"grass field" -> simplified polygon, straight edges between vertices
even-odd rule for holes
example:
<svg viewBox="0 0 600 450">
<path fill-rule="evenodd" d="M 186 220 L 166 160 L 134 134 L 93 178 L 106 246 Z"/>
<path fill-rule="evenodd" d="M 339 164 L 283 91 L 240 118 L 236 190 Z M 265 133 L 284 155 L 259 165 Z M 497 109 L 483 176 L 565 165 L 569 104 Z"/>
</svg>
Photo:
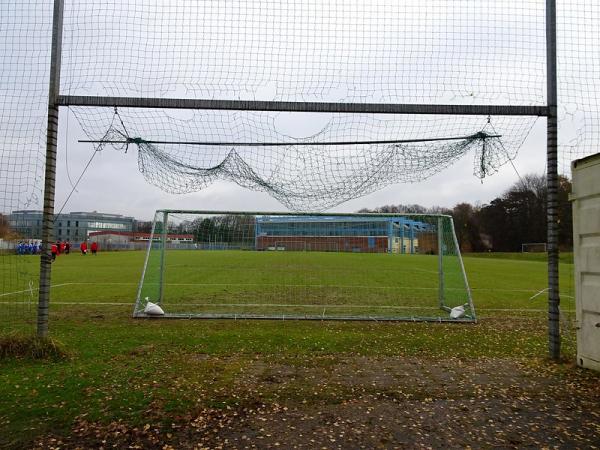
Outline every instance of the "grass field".
<svg viewBox="0 0 600 450">
<path fill-rule="evenodd" d="M 401 317 L 433 317 L 446 319 L 449 314 L 438 307 L 438 258 L 434 255 L 406 255 L 375 253 L 241 251 L 237 250 L 215 251 L 171 250 L 166 254 L 163 305 L 167 312 L 177 314 L 208 314 L 284 317 L 316 317 L 320 318 L 359 317 L 385 319 Z M 469 298 L 457 257 L 447 256 L 444 260 L 445 305 L 451 307 L 467 303 Z M 149 260 L 141 297 L 155 299 L 159 298 L 160 256 L 157 251 Z"/>
<path fill-rule="evenodd" d="M 61 257 L 53 266 L 51 334 L 69 352 L 67 359 L 6 358 L 0 361 L 0 446 L 121 447 L 136 445 L 147 447 L 276 447 L 306 447 L 445 446 L 598 445 L 600 409 L 597 375 L 573 367 L 575 357 L 572 268 L 567 259 L 560 265 L 564 319 L 563 365 L 546 362 L 545 294 L 530 298 L 546 287 L 545 261 L 489 256 L 464 258 L 480 321 L 474 325 L 419 323 L 256 321 L 171 321 L 131 319 L 131 315 L 144 256 L 140 251 L 83 256 L 76 254 Z M 357 285 L 391 283 L 389 273 L 373 277 L 366 262 L 359 259 L 350 264 L 355 272 L 363 274 Z M 211 263 L 198 272 L 182 255 L 178 274 L 187 280 L 218 275 L 210 272 Z M 15 329 L 25 332 L 33 330 L 33 318 L 8 323 L 4 312 L 0 324 L 5 335 Z M 235 259 L 226 278 L 243 285 L 248 274 L 240 273 Z M 37 258 L 20 262 L 21 273 L 35 273 Z M 415 274 L 404 281 L 423 287 L 424 279 Z M 173 285 L 167 295 L 186 294 Z M 366 302 L 370 298 L 357 288 L 358 296 Z M 454 432 L 469 421 L 469 431 Z M 5 304 L 11 295 L 0 297 Z"/>
</svg>

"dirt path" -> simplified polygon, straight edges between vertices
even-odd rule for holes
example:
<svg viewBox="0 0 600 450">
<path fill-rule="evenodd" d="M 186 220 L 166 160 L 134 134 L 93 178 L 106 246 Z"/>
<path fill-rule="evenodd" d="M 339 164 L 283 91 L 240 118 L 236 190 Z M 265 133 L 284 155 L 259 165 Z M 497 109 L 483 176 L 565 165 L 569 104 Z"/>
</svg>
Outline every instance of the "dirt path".
<svg viewBox="0 0 600 450">
<path fill-rule="evenodd" d="M 314 357 L 305 361 L 275 361 L 258 357 L 248 361 L 226 390 L 214 393 L 214 400 L 220 407 L 205 408 L 166 420 L 164 411 L 156 410 L 146 426 L 131 427 L 121 422 L 105 424 L 77 422 L 68 438 L 46 437 L 37 442 L 38 447 L 87 447 L 122 448 L 128 446 L 150 448 L 339 448 L 491 447 L 520 448 L 525 447 L 600 448 L 600 376 L 571 366 L 494 359 L 474 361 L 351 357 Z"/>
</svg>

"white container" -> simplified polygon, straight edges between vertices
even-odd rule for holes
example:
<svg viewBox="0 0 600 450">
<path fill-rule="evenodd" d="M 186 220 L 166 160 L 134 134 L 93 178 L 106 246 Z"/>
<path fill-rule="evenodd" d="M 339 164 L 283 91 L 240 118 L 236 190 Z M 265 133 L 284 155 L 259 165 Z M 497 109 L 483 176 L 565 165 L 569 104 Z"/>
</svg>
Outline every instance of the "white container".
<svg viewBox="0 0 600 450">
<path fill-rule="evenodd" d="M 572 163 L 572 186 L 573 218 L 575 278 L 576 295 L 577 337 L 577 362 L 580 366 L 600 371 L 600 153 L 583 159 L 577 160 Z"/>
</svg>

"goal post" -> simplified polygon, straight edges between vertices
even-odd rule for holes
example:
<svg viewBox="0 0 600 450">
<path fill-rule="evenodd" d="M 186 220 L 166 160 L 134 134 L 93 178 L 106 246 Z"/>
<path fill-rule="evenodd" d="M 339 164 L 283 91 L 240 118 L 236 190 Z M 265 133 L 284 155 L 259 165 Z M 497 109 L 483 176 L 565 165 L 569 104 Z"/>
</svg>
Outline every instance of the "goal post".
<svg viewBox="0 0 600 450">
<path fill-rule="evenodd" d="M 450 216 L 417 214 L 352 214 L 161 210 L 156 212 L 134 309 L 133 317 L 267 319 L 455 321 L 476 322 L 475 309 Z M 399 238 L 402 231 L 411 240 L 414 251 L 404 253 L 389 243 Z M 179 244 L 169 238 L 174 233 L 191 235 L 192 243 Z M 147 308 L 149 304 L 159 306 L 164 314 L 156 314 Z"/>
</svg>

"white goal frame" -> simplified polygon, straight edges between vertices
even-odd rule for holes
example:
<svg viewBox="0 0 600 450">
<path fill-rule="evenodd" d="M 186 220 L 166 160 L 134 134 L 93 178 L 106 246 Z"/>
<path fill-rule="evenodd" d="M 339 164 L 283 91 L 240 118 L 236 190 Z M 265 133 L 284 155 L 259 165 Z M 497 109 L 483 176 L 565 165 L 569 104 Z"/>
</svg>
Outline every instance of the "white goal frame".
<svg viewBox="0 0 600 450">
<path fill-rule="evenodd" d="M 475 308 L 452 218 L 448 215 L 436 214 L 407 214 L 395 213 L 389 214 L 367 213 L 302 213 L 278 212 L 180 210 L 158 210 L 155 215 L 150 236 L 160 235 L 161 248 L 159 268 L 159 285 L 158 298 L 150 299 L 154 304 L 163 305 L 165 298 L 164 287 L 165 281 L 168 226 L 170 214 L 225 215 L 299 217 L 312 217 L 319 216 L 347 218 L 377 218 L 402 217 L 411 218 L 426 217 L 435 218 L 438 254 L 437 259 L 438 281 L 437 306 L 433 302 L 428 309 L 443 311 L 444 316 L 429 317 L 420 315 L 374 316 L 356 315 L 331 316 L 323 314 L 319 315 L 279 314 L 207 313 L 169 313 L 167 307 L 164 315 L 149 315 L 144 312 L 144 308 L 149 300 L 144 297 L 143 290 L 145 279 L 149 269 L 149 262 L 151 253 L 155 247 L 154 239 L 149 239 L 144 265 L 137 292 L 133 314 L 133 318 L 157 318 L 216 319 L 242 319 L 311 320 L 385 321 L 436 322 L 465 323 L 477 323 L 477 317 Z M 451 255 L 457 259 L 467 301 L 462 305 L 469 313 L 463 317 L 457 318 L 448 317 L 453 309 L 446 304 L 445 287 L 444 256 Z M 451 237 L 451 244 L 456 253 L 447 253 L 447 245 L 443 238 L 444 221 L 449 226 L 446 231 Z M 389 257 L 401 257 L 401 254 L 393 255 Z M 255 251 L 259 250 L 255 243 Z M 308 246 L 306 251 L 311 251 Z"/>
</svg>

